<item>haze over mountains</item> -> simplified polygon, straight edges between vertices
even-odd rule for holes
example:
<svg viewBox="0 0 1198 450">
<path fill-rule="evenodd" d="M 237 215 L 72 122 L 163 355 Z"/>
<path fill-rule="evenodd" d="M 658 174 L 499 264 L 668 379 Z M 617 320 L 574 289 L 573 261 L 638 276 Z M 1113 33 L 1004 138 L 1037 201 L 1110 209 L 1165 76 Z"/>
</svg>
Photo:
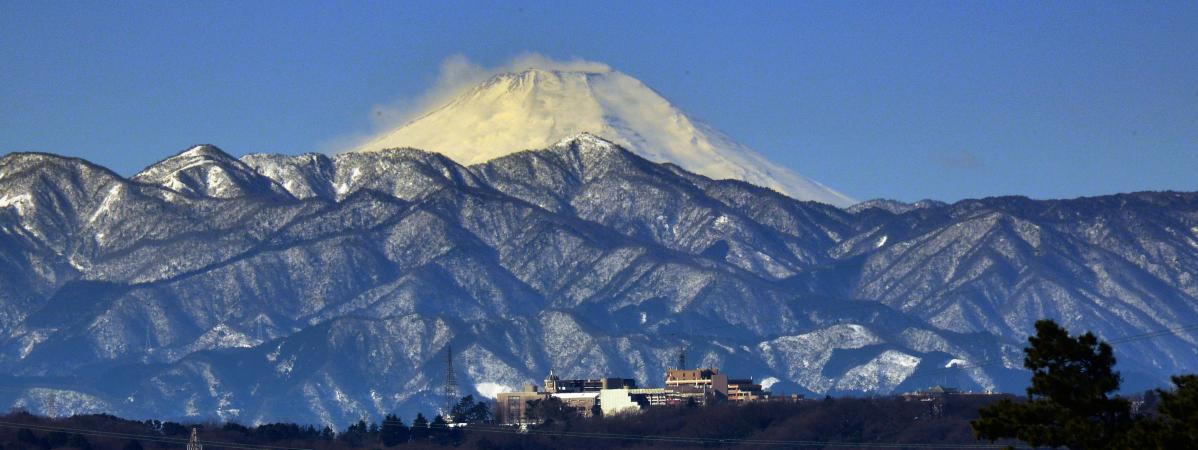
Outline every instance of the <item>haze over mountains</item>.
<svg viewBox="0 0 1198 450">
<path fill-rule="evenodd" d="M 542 379 L 551 368 L 564 377 L 632 376 L 645 386 L 658 384 L 681 346 L 695 365 L 723 367 L 783 391 L 812 394 L 901 392 L 939 383 L 970 389 L 1022 390 L 1021 347 L 1035 320 L 1044 317 L 1121 342 L 1115 348 L 1129 390 L 1163 384 L 1171 374 L 1198 371 L 1198 194 L 1166 192 L 1041 201 L 1017 197 L 909 204 L 879 199 L 840 209 L 849 199 L 766 161 L 677 110 L 638 82 L 615 71 L 530 71 L 499 76 L 359 151 L 334 156 L 254 154 L 236 158 L 211 145 L 194 146 L 126 178 L 86 161 L 51 154 L 15 153 L 0 157 L 0 404 L 51 414 L 103 411 L 124 416 L 345 424 L 364 416 L 434 411 L 446 345 L 453 345 L 463 392 L 488 395 Z M 444 154 L 409 148 L 377 149 L 401 142 L 441 147 Z M 600 135 L 571 130 L 593 126 Z"/>
</svg>

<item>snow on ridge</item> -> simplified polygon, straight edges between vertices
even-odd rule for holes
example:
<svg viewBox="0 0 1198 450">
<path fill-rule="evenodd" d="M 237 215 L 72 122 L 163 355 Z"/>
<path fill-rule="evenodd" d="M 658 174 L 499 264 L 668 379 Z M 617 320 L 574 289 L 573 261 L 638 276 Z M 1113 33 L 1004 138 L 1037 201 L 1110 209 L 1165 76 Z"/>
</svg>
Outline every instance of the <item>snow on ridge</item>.
<svg viewBox="0 0 1198 450">
<path fill-rule="evenodd" d="M 26 194 L 12 195 L 6 194 L 2 197 L 0 197 L 0 208 L 13 207 L 16 209 L 19 215 L 23 215 L 27 204 L 31 201 L 31 195 L 27 193 Z"/>
<path fill-rule="evenodd" d="M 110 411 L 111 407 L 108 403 L 96 396 L 74 390 L 37 387 L 24 390 L 11 405 L 15 408 L 24 408 L 36 413 L 51 417 L 66 417 L 76 415 L 101 413 Z"/>
<path fill-rule="evenodd" d="M 114 203 L 118 200 L 122 190 L 123 185 L 117 184 L 110 189 L 101 203 L 89 218 L 88 222 L 91 223 L 95 222 L 101 215 L 109 211 L 113 203 Z"/>
<path fill-rule="evenodd" d="M 868 391 L 875 389 L 879 392 L 886 393 L 890 392 L 914 373 L 922 358 L 894 350 L 886 350 L 886 351 L 864 364 L 855 367 L 846 372 L 838 382 L 836 388 L 846 390 Z"/>
</svg>

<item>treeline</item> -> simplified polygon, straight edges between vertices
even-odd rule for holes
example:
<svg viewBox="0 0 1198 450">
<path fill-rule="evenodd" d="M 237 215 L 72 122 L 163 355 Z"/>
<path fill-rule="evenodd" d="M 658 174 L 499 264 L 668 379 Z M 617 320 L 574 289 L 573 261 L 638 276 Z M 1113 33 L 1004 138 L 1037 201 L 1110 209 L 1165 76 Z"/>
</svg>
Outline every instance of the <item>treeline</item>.
<svg viewBox="0 0 1198 450">
<path fill-rule="evenodd" d="M 409 423 L 390 415 L 380 423 L 357 422 L 342 430 L 304 425 L 279 423 L 250 426 L 235 424 L 187 424 L 152 421 L 132 421 L 106 415 L 92 415 L 53 419 L 18 413 L 1 417 L 0 442 L 3 450 L 73 448 L 88 450 L 112 449 L 123 450 L 179 449 L 194 426 L 206 448 L 220 448 L 222 442 L 246 446 L 323 449 L 427 448 L 530 449 L 668 448 L 761 447 L 746 441 L 816 441 L 842 443 L 902 443 L 977 444 L 968 422 L 976 418 L 978 409 L 996 402 L 1000 396 L 953 396 L 925 401 L 898 397 L 844 398 L 797 402 L 762 402 L 743 405 L 730 404 L 705 407 L 654 407 L 639 413 L 600 418 L 583 418 L 570 414 L 553 414 L 547 424 L 522 432 L 517 428 L 480 422 L 461 427 L 450 427 L 446 420 L 419 415 Z M 74 433 L 62 429 L 105 431 L 105 437 Z M 476 414 L 481 414 L 480 402 L 472 402 Z"/>
<path fill-rule="evenodd" d="M 154 420 L 136 421 L 105 414 L 82 415 L 65 418 L 46 418 L 19 410 L 0 417 L 0 450 L 18 449 L 43 450 L 66 448 L 85 450 L 116 449 L 124 450 L 177 449 L 190 437 L 192 429 L 197 430 L 201 443 L 213 448 L 228 447 L 283 447 L 321 449 L 360 448 L 379 448 L 405 446 L 422 447 L 440 447 L 462 443 L 462 432 L 449 425 L 448 421 L 439 414 L 430 419 L 419 412 L 409 426 L 395 414 L 387 414 L 381 424 L 362 420 L 339 431 L 327 426 L 304 425 L 292 423 L 269 423 L 250 427 L 235 422 L 217 423 L 184 423 Z M 489 404 L 467 395 L 450 412 L 457 422 L 485 423 L 491 420 Z"/>
</svg>

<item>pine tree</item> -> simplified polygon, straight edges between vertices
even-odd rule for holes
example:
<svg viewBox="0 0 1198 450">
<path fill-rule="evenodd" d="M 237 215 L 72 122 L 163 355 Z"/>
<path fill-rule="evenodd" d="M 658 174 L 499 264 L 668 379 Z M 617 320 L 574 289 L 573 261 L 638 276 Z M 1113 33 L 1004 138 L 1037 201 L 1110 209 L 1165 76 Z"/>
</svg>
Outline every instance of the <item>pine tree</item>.
<svg viewBox="0 0 1198 450">
<path fill-rule="evenodd" d="M 363 441 L 367 439 L 368 434 L 368 426 L 365 420 L 359 420 L 356 424 L 352 424 L 342 433 L 337 437 L 342 441 L 354 446 L 359 446 Z"/>
<path fill-rule="evenodd" d="M 484 401 L 475 402 L 473 395 L 467 395 L 460 400 L 453 408 L 450 415 L 453 422 L 477 423 L 488 422 L 491 418 L 490 406 Z"/>
<path fill-rule="evenodd" d="M 429 432 L 429 423 L 426 417 L 422 413 L 418 413 L 412 424 L 411 431 L 411 437 L 413 441 L 424 441 L 428 439 L 430 435 Z"/>
<path fill-rule="evenodd" d="M 1033 372 L 1031 385 L 1027 390 L 1028 401 L 1021 403 L 1005 400 L 980 410 L 980 419 L 971 422 L 976 436 L 993 441 L 999 439 L 1014 438 L 1034 446 L 1067 447 L 1073 449 L 1097 449 L 1119 440 L 1131 426 L 1130 405 L 1126 400 L 1109 396 L 1120 386 L 1121 376 L 1113 370 L 1116 361 L 1110 346 L 1089 333 L 1073 338 L 1065 330 L 1051 320 L 1042 320 L 1035 323 L 1036 335 L 1029 338 L 1029 347 L 1025 349 L 1024 366 Z"/>
<path fill-rule="evenodd" d="M 409 430 L 400 418 L 393 414 L 387 414 L 384 419 L 380 432 L 380 440 L 383 445 L 388 447 L 406 443 L 409 439 Z"/>
<path fill-rule="evenodd" d="M 1141 418 L 1121 446 L 1125 448 L 1148 449 L 1189 449 L 1198 448 L 1198 375 L 1184 375 L 1171 377 L 1176 388 L 1172 391 L 1156 390 L 1155 394 L 1158 398 L 1157 417 L 1149 418 Z"/>
<path fill-rule="evenodd" d="M 527 401 L 526 414 L 526 419 L 543 422 L 543 423 L 568 422 L 574 418 L 575 414 L 575 410 L 567 406 L 557 397 L 550 396 L 542 399 Z"/>
<path fill-rule="evenodd" d="M 467 418 L 467 412 L 474 404 L 472 395 L 468 395 L 463 397 L 454 405 L 449 414 L 450 420 L 456 423 L 459 422 L 470 422 Z"/>
<path fill-rule="evenodd" d="M 470 409 L 467 415 L 469 423 L 481 423 L 490 422 L 492 419 L 492 415 L 489 402 L 483 401 L 478 401 Z"/>
<path fill-rule="evenodd" d="M 439 413 L 432 420 L 432 424 L 429 424 L 429 430 L 435 443 L 444 445 L 451 444 L 462 438 L 460 436 L 461 432 L 456 428 L 450 428 L 448 422 Z"/>
</svg>

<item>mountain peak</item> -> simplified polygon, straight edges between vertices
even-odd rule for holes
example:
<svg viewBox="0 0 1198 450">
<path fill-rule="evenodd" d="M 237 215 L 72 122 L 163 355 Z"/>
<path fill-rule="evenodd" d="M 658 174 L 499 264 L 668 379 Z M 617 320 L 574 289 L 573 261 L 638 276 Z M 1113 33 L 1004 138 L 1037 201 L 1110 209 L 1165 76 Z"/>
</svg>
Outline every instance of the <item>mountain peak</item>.
<svg viewBox="0 0 1198 450">
<path fill-rule="evenodd" d="M 603 138 L 589 132 L 583 131 L 563 138 L 551 146 L 552 148 L 575 146 L 582 146 L 595 147 L 607 149 L 611 149 L 617 147 L 618 145 L 609 140 Z"/>
<path fill-rule="evenodd" d="M 651 161 L 672 163 L 685 169 L 715 179 L 736 179 L 772 189 L 802 200 L 812 200 L 844 207 L 856 203 L 851 198 L 782 166 L 771 163 L 763 155 L 735 141 L 706 124 L 691 117 L 635 78 L 614 70 L 561 71 L 532 68 L 519 72 L 499 74 L 413 121 L 378 136 L 355 151 L 374 151 L 396 147 L 413 147 L 439 152 L 464 165 L 473 165 L 523 150 L 543 149 L 579 136 L 583 132 L 624 148 Z"/>
<path fill-rule="evenodd" d="M 233 157 L 215 145 L 209 144 L 199 144 L 191 147 L 177 154 L 175 157 L 181 157 L 185 158 L 190 157 L 203 157 L 219 159 L 234 159 Z"/>
<path fill-rule="evenodd" d="M 287 195 L 285 190 L 269 179 L 257 173 L 249 166 L 213 145 L 204 144 L 191 147 L 171 157 L 153 164 L 132 177 L 134 181 L 145 184 L 157 185 L 188 196 L 223 198 L 230 198 L 256 194 L 280 194 Z"/>
</svg>

